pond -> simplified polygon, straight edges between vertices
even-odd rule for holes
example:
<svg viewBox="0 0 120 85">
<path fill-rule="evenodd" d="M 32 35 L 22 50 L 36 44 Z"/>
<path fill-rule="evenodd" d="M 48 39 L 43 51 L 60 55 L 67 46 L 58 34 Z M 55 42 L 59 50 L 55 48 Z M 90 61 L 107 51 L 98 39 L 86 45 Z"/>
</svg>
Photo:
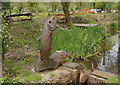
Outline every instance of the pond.
<svg viewBox="0 0 120 85">
<path fill-rule="evenodd" d="M 118 33 L 115 34 L 108 38 L 104 41 L 104 45 L 103 49 L 104 49 L 101 56 L 100 57 L 100 62 L 98 64 L 98 69 L 102 71 L 108 72 L 116 74 L 118 73 L 118 58 L 119 44 L 118 40 L 119 36 L 118 38 Z"/>
<path fill-rule="evenodd" d="M 118 58 L 119 44 L 119 40 L 118 42 L 119 38 L 119 34 L 118 32 L 114 30 L 110 30 L 110 31 L 109 33 L 113 36 L 105 37 L 102 44 L 102 51 L 100 55 L 96 56 L 90 56 L 92 57 L 87 60 L 75 60 L 75 62 L 79 63 L 84 65 L 86 69 L 96 70 L 100 70 L 105 72 L 109 72 L 117 75 L 118 73 Z"/>
</svg>

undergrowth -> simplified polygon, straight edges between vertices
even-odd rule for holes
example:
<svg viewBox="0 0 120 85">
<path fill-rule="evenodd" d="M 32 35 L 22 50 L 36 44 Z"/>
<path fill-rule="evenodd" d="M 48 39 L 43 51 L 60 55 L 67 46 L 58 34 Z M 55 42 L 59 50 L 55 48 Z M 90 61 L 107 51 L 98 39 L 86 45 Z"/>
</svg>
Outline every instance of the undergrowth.
<svg viewBox="0 0 120 85">
<path fill-rule="evenodd" d="M 102 41 L 104 32 L 103 31 L 103 27 L 101 26 L 91 27 L 87 28 L 83 28 L 75 27 L 73 25 L 72 30 L 66 31 L 56 30 L 55 34 L 53 38 L 52 45 L 52 52 L 54 52 L 58 50 L 63 50 L 69 53 L 70 54 L 70 58 L 67 60 L 71 60 L 71 61 L 75 58 L 79 58 L 86 59 L 94 55 L 95 54 L 97 54 L 101 49 L 101 45 L 100 45 Z"/>
<path fill-rule="evenodd" d="M 119 83 L 120 84 L 119 80 L 118 79 L 120 78 L 114 77 L 110 77 L 112 78 L 108 78 L 106 82 L 109 83 L 116 84 L 114 83 Z"/>
</svg>

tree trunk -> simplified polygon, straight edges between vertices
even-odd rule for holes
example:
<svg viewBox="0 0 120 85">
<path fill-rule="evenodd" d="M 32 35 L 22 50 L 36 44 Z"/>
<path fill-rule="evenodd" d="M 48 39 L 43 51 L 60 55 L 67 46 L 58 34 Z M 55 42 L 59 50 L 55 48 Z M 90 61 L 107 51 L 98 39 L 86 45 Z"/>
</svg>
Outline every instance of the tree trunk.
<svg viewBox="0 0 120 85">
<path fill-rule="evenodd" d="M 102 6 L 105 8 L 103 8 L 106 13 L 106 2 L 103 2 L 104 5 Z"/>
<path fill-rule="evenodd" d="M 63 10 L 65 17 L 65 22 L 67 25 L 71 25 L 71 21 L 69 11 L 70 2 L 61 2 L 63 9 Z"/>
<path fill-rule="evenodd" d="M 54 6 L 52 4 L 52 13 L 54 13 Z"/>
<path fill-rule="evenodd" d="M 111 6 L 111 2 L 109 2 L 108 5 L 109 9 L 108 7 L 108 12 L 111 13 L 111 8 L 112 10 Z"/>
<path fill-rule="evenodd" d="M 82 2 L 79 2 L 79 9 L 82 9 Z M 77 10 L 78 10 L 78 9 L 77 8 Z"/>
<path fill-rule="evenodd" d="M 28 11 L 32 13 L 32 2 L 28 2 Z"/>
<path fill-rule="evenodd" d="M 36 15 L 38 15 L 38 9 L 36 7 Z"/>
<path fill-rule="evenodd" d="M 94 1 L 93 3 L 93 9 L 95 9 L 95 7 L 96 3 Z"/>
<path fill-rule="evenodd" d="M 107 32 L 107 28 L 106 17 L 106 13 L 104 13 L 104 32 L 106 33 Z"/>
</svg>

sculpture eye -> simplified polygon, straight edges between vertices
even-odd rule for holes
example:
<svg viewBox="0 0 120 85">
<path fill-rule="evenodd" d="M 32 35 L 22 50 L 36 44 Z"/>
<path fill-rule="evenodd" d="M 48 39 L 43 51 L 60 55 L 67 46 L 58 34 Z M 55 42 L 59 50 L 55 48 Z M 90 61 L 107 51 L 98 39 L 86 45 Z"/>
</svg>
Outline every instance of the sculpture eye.
<svg viewBox="0 0 120 85">
<path fill-rule="evenodd" d="M 51 23 L 51 21 L 48 22 Z"/>
</svg>

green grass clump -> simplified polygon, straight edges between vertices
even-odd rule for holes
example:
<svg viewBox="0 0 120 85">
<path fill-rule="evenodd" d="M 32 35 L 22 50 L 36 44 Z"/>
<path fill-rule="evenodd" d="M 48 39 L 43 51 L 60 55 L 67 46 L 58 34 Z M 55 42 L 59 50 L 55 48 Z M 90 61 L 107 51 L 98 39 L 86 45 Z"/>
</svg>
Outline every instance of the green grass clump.
<svg viewBox="0 0 120 85">
<path fill-rule="evenodd" d="M 107 79 L 107 83 L 116 83 L 120 83 L 120 82 L 118 82 L 118 78 L 116 77 L 112 77 Z"/>
<path fill-rule="evenodd" d="M 109 34 L 112 35 L 116 34 L 119 30 L 119 26 L 118 23 L 111 23 L 107 25 L 108 31 Z"/>
<path fill-rule="evenodd" d="M 33 45 L 36 50 L 39 50 L 40 46 L 39 45 L 39 40 L 38 39 L 40 35 L 40 33 L 37 33 L 32 36 L 33 41 Z"/>
<path fill-rule="evenodd" d="M 84 14 L 86 15 L 79 14 L 75 14 L 77 15 L 71 15 L 75 17 L 74 18 L 73 17 L 72 22 L 77 23 L 92 24 L 97 24 L 97 23 L 94 19 L 90 18 L 91 16 L 91 14 Z"/>
<path fill-rule="evenodd" d="M 96 53 L 100 51 L 101 49 L 101 48 L 100 44 L 102 40 L 104 32 L 103 31 L 103 27 L 101 26 L 91 27 L 87 28 L 83 28 L 75 27 L 73 25 L 72 30 L 68 31 L 62 31 L 58 29 L 57 31 L 56 29 L 56 31 L 53 38 L 52 45 L 52 52 L 55 52 L 57 50 L 63 50 L 69 53 L 70 55 L 70 59 L 79 58 L 87 59 L 88 58 L 92 56 Z"/>
<path fill-rule="evenodd" d="M 41 80 L 43 78 L 39 75 L 41 74 L 34 73 L 28 72 L 30 71 L 23 70 L 21 73 L 22 80 L 23 78 L 25 83 L 27 82 L 31 83 L 29 82 L 33 82 L 37 81 L 37 82 Z"/>
<path fill-rule="evenodd" d="M 112 30 L 118 30 L 118 23 L 112 23 L 108 25 L 108 29 L 109 28 Z"/>
<path fill-rule="evenodd" d="M 14 83 L 10 85 L 13 85 L 15 83 L 27 83 L 36 82 L 40 82 L 42 78 L 40 75 L 41 74 L 33 73 L 32 73 L 26 70 L 22 70 L 24 71 L 21 71 L 20 75 L 18 75 L 12 78 L 12 77 L 5 76 L 1 78 L 0 77 L 0 82 L 2 83 Z M 7 84 L 5 84 L 5 85 L 6 85 Z"/>
<path fill-rule="evenodd" d="M 51 77 L 55 77 L 57 75 L 52 73 L 50 75 Z"/>
</svg>

